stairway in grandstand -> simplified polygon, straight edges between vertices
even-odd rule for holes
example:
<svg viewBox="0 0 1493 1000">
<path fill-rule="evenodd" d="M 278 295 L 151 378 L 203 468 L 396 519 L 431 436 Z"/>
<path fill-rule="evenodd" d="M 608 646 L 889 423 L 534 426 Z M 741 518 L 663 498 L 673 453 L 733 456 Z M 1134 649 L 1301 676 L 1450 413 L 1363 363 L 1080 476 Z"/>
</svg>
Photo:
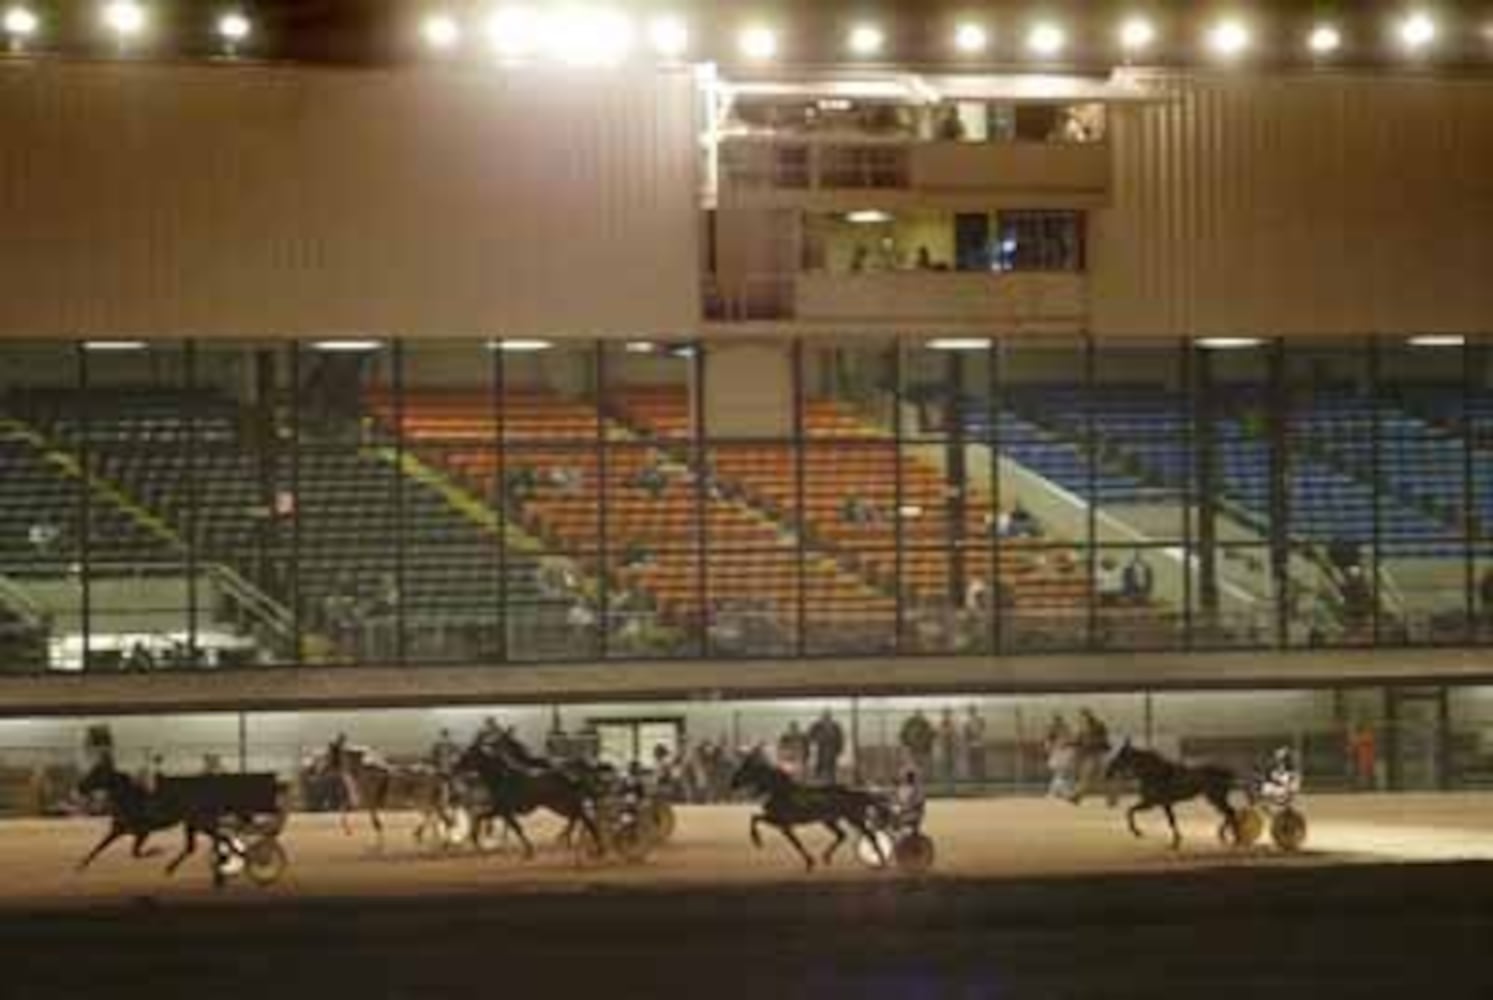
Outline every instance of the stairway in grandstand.
<svg viewBox="0 0 1493 1000">
<path fill-rule="evenodd" d="M 1070 383 L 1015 387 L 1006 395 L 1016 438 L 1008 440 L 1006 426 L 999 427 L 1001 448 L 1011 448 L 1027 463 L 1075 491 L 1087 492 L 1088 463 L 1082 445 L 1089 419 L 1102 446 L 1097 494 L 1100 504 L 1142 503 L 1160 496 L 1179 503 L 1193 469 L 1187 441 L 1187 411 L 1179 394 L 1160 385 L 1099 386 L 1092 393 Z M 1375 536 L 1375 488 L 1370 471 L 1372 400 L 1349 395 L 1319 391 L 1293 408 L 1289 435 L 1291 532 L 1296 538 L 1323 543 L 1342 537 L 1363 542 Z M 1393 412 L 1382 415 L 1384 486 L 1379 501 L 1380 534 L 1408 553 L 1438 555 L 1436 541 L 1451 529 L 1432 504 L 1415 501 L 1415 480 L 1445 452 L 1426 447 L 1432 439 L 1421 422 Z M 1229 399 L 1217 424 L 1222 493 L 1262 523 L 1269 517 L 1270 445 L 1249 414 L 1264 407 L 1253 387 L 1219 387 Z M 984 414 L 971 415 L 971 430 L 986 434 Z"/>
<path fill-rule="evenodd" d="M 610 418 L 599 428 L 595 405 L 545 393 L 506 393 L 500 427 L 505 446 L 501 471 L 495 448 L 499 427 L 490 398 L 479 392 L 432 390 L 406 392 L 401 413 L 406 440 L 519 521 L 548 551 L 573 555 L 592 575 L 605 576 L 615 601 L 632 591 L 645 596 L 663 623 L 688 627 L 728 609 L 744 609 L 776 626 L 776 635 L 752 643 L 752 652 L 791 649 L 801 581 L 809 627 L 825 646 L 835 645 L 837 632 L 853 633 L 866 622 L 889 622 L 895 603 L 818 551 L 810 551 L 800 574 L 797 537 L 786 527 L 740 499 L 699 480 L 693 468 L 680 455 L 635 439 L 626 427 Z M 387 397 L 373 393 L 368 404 L 382 421 L 395 419 Z M 650 491 L 638 478 L 643 468 L 657 468 L 663 482 Z M 708 541 L 709 573 L 700 560 L 702 536 Z"/>
<path fill-rule="evenodd" d="M 754 506 L 789 525 L 800 526 L 812 542 L 884 592 L 894 593 L 900 577 L 907 601 L 916 608 L 959 606 L 965 595 L 955 592 L 956 561 L 963 560 L 963 578 L 989 584 L 992 574 L 990 497 L 975 490 L 966 498 L 962 523 L 951 520 L 947 483 L 934 461 L 905 448 L 899 465 L 897 444 L 887 432 L 832 401 L 809 401 L 805 411 L 802 486 L 798 472 L 799 457 L 791 444 L 720 444 L 709 457 L 713 475 Z M 1063 559 L 1021 540 L 1005 540 L 1000 551 L 1000 584 L 1011 613 L 1027 620 L 1086 616 L 1088 589 L 1078 559 Z M 688 418 L 688 401 L 684 391 L 654 388 L 616 395 L 617 414 L 632 426 L 663 443 L 680 435 Z M 870 523 L 848 521 L 843 515 L 844 500 L 854 495 L 882 513 Z M 903 547 L 900 563 L 896 552 L 899 533 Z"/>
<path fill-rule="evenodd" d="M 189 621 L 197 621 L 196 646 L 199 656 L 215 661 L 241 655 L 251 645 L 238 634 L 239 622 L 218 614 L 232 602 L 237 612 L 253 602 L 241 581 L 205 566 L 188 566 L 179 534 L 101 475 L 97 463 L 83 464 L 73 449 L 57 446 L 32 426 L 12 416 L 0 417 L 0 466 L 5 470 L 6 488 L 0 501 L 0 605 L 6 609 L 7 662 L 13 662 L 18 643 L 26 653 L 23 665 L 75 669 L 83 664 L 85 630 L 89 636 L 87 658 L 95 665 L 118 664 L 127 645 L 140 640 L 158 651 L 184 641 Z M 90 584 L 86 603 L 78 581 L 85 560 Z"/>
<path fill-rule="evenodd" d="M 305 438 L 296 451 L 256 449 L 246 437 L 244 415 L 234 401 L 212 392 L 93 390 L 86 399 L 72 393 L 33 394 L 27 405 L 58 440 L 74 440 L 86 429 L 96 469 L 197 544 L 198 559 L 228 562 L 289 607 L 299 605 L 302 628 L 334 644 L 329 651 L 308 643 L 308 658 L 389 659 L 395 652 L 393 623 L 403 616 L 406 658 L 436 660 L 453 654 L 459 644 L 464 657 L 496 656 L 504 641 L 504 623 L 525 629 L 527 646 L 543 645 L 545 632 L 561 635 L 568 595 L 542 595 L 537 580 L 537 559 L 510 546 L 504 553 L 497 531 L 462 512 L 441 480 L 400 459 L 394 449 L 335 436 Z"/>
</svg>

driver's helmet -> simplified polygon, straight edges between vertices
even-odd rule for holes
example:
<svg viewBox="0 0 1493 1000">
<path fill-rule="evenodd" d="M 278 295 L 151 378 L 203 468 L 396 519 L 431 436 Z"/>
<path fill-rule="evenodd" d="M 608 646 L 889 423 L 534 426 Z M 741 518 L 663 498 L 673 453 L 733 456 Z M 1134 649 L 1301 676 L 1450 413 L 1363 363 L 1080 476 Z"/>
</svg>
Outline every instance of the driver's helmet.
<svg viewBox="0 0 1493 1000">
<path fill-rule="evenodd" d="M 1283 746 L 1275 750 L 1273 756 L 1273 763 L 1276 769 L 1290 771 L 1295 769 L 1295 759 L 1293 751 L 1289 747 Z"/>
</svg>

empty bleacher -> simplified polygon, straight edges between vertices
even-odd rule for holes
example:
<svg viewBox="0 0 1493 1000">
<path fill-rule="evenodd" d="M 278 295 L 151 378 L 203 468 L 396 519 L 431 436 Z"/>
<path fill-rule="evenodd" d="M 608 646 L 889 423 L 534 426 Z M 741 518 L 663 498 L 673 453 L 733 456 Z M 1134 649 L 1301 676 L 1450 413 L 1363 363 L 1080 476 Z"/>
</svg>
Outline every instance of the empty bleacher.
<svg viewBox="0 0 1493 1000">
<path fill-rule="evenodd" d="M 392 453 L 357 443 L 303 440 L 298 448 L 264 451 L 252 447 L 244 435 L 245 415 L 233 402 L 210 392 L 132 391 L 91 393 L 86 402 L 75 394 L 58 393 L 30 400 L 29 413 L 63 441 L 87 441 L 95 469 L 195 542 L 198 559 L 228 563 L 289 607 L 298 606 L 303 625 L 333 640 L 343 657 L 390 659 L 396 651 L 394 622 L 403 616 L 406 659 L 437 659 L 452 655 L 497 655 L 503 608 L 554 625 L 563 620 L 565 599 L 546 600 L 538 590 L 535 558 L 514 552 L 501 553 L 496 532 L 459 512 L 437 489 L 403 473 Z"/>
<path fill-rule="evenodd" d="M 953 520 L 948 484 L 934 462 L 897 445 L 883 430 L 833 401 L 817 400 L 805 405 L 803 454 L 789 444 L 732 444 L 715 447 L 709 457 L 711 472 L 722 484 L 795 529 L 801 528 L 813 545 L 827 550 L 884 591 L 904 587 L 904 597 L 914 605 L 961 604 L 964 594 L 955 593 L 956 567 L 962 561 L 966 585 L 975 580 L 989 586 L 993 511 L 988 495 L 970 490 L 960 520 Z M 1007 539 L 1000 552 L 1002 599 L 1017 613 L 1066 614 L 1085 604 L 1090 588 L 1073 560 L 1033 558 L 1027 543 Z M 621 416 L 643 433 L 667 439 L 687 421 L 688 400 L 683 392 L 654 389 L 616 399 Z M 846 508 L 852 498 L 861 504 L 861 517 Z"/>
<path fill-rule="evenodd" d="M 631 590 L 644 595 L 663 621 L 688 626 L 748 606 L 775 623 L 782 641 L 794 629 L 801 586 L 809 619 L 823 632 L 891 615 L 893 602 L 825 558 L 810 558 L 800 572 L 795 538 L 786 528 L 698 472 L 684 457 L 633 438 L 619 423 L 608 419 L 598 426 L 595 403 L 539 393 L 506 393 L 500 414 L 483 392 L 433 391 L 407 393 L 400 416 L 407 442 L 459 474 L 467 485 L 506 507 L 548 550 L 576 555 L 591 572 L 608 577 L 610 591 L 620 599 Z M 380 420 L 395 419 L 387 398 L 373 393 L 369 403 Z M 669 411 L 673 430 L 682 432 L 689 417 Z M 505 444 L 501 469 L 495 444 L 500 431 Z M 710 564 L 701 564 L 701 551 L 708 544 Z M 603 438 L 609 444 L 602 452 L 594 444 Z"/>
</svg>

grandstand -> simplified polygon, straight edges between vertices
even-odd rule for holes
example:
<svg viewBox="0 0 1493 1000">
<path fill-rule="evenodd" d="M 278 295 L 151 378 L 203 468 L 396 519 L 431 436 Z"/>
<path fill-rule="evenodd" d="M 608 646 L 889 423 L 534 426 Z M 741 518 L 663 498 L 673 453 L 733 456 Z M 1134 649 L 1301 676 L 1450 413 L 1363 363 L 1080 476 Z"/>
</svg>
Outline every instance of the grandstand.
<svg viewBox="0 0 1493 1000">
<path fill-rule="evenodd" d="M 1493 158 L 1493 88 L 1481 74 L 1427 60 L 1414 75 L 1356 63 L 1330 73 L 1225 72 L 1204 61 L 1094 68 L 1010 63 L 1014 50 L 927 63 L 798 62 L 807 45 L 758 62 L 630 59 L 611 67 L 495 65 L 451 51 L 446 67 L 79 59 L 41 47 L 0 58 L 0 211 L 9 234 L 0 263 L 13 289 L 0 323 L 0 711 L 319 709 L 521 702 L 553 708 L 625 702 L 651 706 L 607 738 L 636 744 L 676 715 L 727 723 L 693 704 L 741 697 L 861 699 L 1262 688 L 1304 693 L 1291 727 L 1317 754 L 1360 715 L 1443 732 L 1459 682 L 1484 682 L 1493 615 L 1492 297 L 1477 267 L 1493 250 L 1484 163 Z M 1024 769 L 1034 720 L 1003 704 L 1001 759 Z M 882 712 L 880 744 L 894 747 L 901 704 Z M 1081 61 L 1112 26 L 1091 20 Z"/>
</svg>

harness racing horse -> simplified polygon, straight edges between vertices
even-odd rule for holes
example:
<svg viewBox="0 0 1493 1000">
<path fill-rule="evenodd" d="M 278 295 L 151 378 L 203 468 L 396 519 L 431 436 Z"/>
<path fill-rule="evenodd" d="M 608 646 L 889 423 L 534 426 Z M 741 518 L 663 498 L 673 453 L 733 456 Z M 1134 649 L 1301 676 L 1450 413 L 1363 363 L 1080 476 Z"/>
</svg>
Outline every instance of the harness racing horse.
<svg viewBox="0 0 1493 1000">
<path fill-rule="evenodd" d="M 795 826 L 818 823 L 829 829 L 835 838 L 822 854 L 824 865 L 830 865 L 834 854 L 846 837 L 841 822 L 847 822 L 872 844 L 880 861 L 886 862 L 872 829 L 872 819 L 885 812 L 888 806 L 881 798 L 869 792 L 839 785 L 801 785 L 785 771 L 769 762 L 759 748 L 745 756 L 731 781 L 731 789 L 746 789 L 762 800 L 762 810 L 751 818 L 749 830 L 753 844 L 759 848 L 763 845 L 758 825 L 765 823 L 778 829 L 800 854 L 808 871 L 814 870 L 814 860 L 793 830 Z"/>
<path fill-rule="evenodd" d="M 76 870 L 83 871 L 110 845 L 125 835 L 133 837 L 132 855 L 137 858 L 149 856 L 144 846 L 150 834 L 179 825 L 185 825 L 185 840 L 181 852 L 167 864 L 166 873 L 173 874 L 188 856 L 195 852 L 197 834 L 206 834 L 212 841 L 215 849 L 222 850 L 223 837 L 217 830 L 219 817 L 215 815 L 195 815 L 192 809 L 168 795 L 154 793 L 132 777 L 116 769 L 108 756 L 98 761 L 79 782 L 78 789 L 85 796 L 100 792 L 105 794 L 110 812 L 111 824 L 109 830 L 94 848 L 80 860 Z M 215 867 L 215 880 L 219 877 Z"/>
<path fill-rule="evenodd" d="M 474 773 L 487 793 L 487 802 L 473 815 L 472 834 L 475 845 L 486 821 L 494 817 L 502 819 L 506 828 L 516 836 L 523 848 L 525 858 L 532 858 L 534 849 L 517 818 L 544 807 L 572 825 L 579 824 L 589 836 L 596 850 L 601 851 L 603 842 L 594 817 L 595 797 L 589 782 L 563 770 L 548 766 L 526 767 L 509 760 L 506 755 L 478 744 L 466 749 L 458 762 L 457 771 Z"/>
<path fill-rule="evenodd" d="M 1227 768 L 1215 765 L 1188 766 L 1168 760 L 1154 751 L 1135 748 L 1126 739 L 1104 772 L 1107 780 L 1132 775 L 1139 783 L 1139 801 L 1127 810 L 1127 822 L 1132 833 L 1137 837 L 1143 836 L 1135 821 L 1136 814 L 1160 806 L 1163 810 L 1171 828 L 1173 850 L 1180 846 L 1181 837 L 1172 807 L 1176 804 L 1202 795 L 1224 818 L 1218 832 L 1221 841 L 1229 836 L 1238 842 L 1238 816 L 1228 800 L 1229 792 L 1238 786 L 1236 775 Z"/>
<path fill-rule="evenodd" d="M 367 809 L 378 847 L 383 844 L 383 825 L 380 812 L 388 802 L 395 775 L 394 769 L 379 759 L 368 748 L 348 746 L 341 750 L 341 767 L 335 766 L 329 753 L 320 754 L 310 768 L 311 772 L 320 776 L 334 776 L 340 781 L 338 800 L 340 812 L 340 823 L 345 836 L 353 834 L 349 816 L 353 810 Z"/>
</svg>

